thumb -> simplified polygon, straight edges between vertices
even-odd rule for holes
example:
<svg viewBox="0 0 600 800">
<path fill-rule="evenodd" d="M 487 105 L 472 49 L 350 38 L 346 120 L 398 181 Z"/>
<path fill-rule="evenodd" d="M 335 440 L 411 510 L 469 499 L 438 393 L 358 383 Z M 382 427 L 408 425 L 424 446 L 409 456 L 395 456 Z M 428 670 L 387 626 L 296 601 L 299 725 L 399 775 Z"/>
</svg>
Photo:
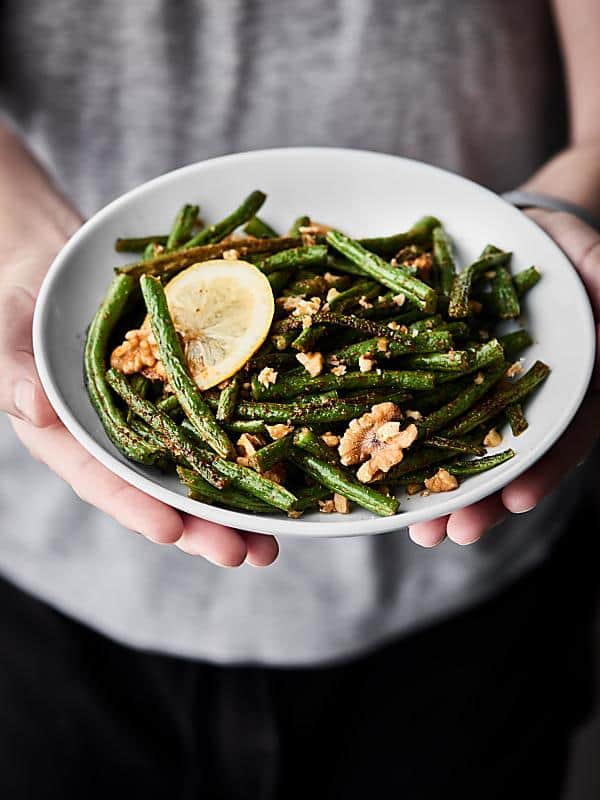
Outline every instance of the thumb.
<svg viewBox="0 0 600 800">
<path fill-rule="evenodd" d="M 0 410 L 40 427 L 45 427 L 56 422 L 56 415 L 45 395 L 40 383 L 33 357 L 32 338 L 32 323 L 35 298 L 25 288 L 18 286 L 1 286 L 0 294 Z"/>
</svg>

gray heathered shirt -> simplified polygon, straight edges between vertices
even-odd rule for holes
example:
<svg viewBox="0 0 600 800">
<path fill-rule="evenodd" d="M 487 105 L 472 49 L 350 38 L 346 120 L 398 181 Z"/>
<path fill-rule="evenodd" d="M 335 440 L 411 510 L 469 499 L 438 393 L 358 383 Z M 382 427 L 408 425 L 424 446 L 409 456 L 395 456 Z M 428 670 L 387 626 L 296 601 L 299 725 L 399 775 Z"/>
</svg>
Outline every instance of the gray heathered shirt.
<svg viewBox="0 0 600 800">
<path fill-rule="evenodd" d="M 462 173 L 499 190 L 513 188 L 549 155 L 561 141 L 561 84 L 548 6 L 543 0 L 462 0 L 321 0 L 205 0 L 83 3 L 78 0 L 5 0 L 0 11 L 0 103 L 86 215 L 140 182 L 184 164 L 224 153 L 271 146 L 309 144 L 359 147 L 416 157 Z M 24 453 L 3 419 L 0 423 L 0 572 L 79 619 L 128 644 L 223 662 L 310 663 L 351 655 L 482 599 L 541 559 L 582 498 L 583 470 L 570 477 L 569 485 L 534 512 L 501 525 L 477 545 L 464 549 L 448 543 L 433 551 L 418 549 L 402 531 L 382 537 L 323 541 L 283 541 L 280 559 L 271 569 L 224 570 L 124 531 L 107 517 L 78 501 L 68 487 Z"/>
</svg>

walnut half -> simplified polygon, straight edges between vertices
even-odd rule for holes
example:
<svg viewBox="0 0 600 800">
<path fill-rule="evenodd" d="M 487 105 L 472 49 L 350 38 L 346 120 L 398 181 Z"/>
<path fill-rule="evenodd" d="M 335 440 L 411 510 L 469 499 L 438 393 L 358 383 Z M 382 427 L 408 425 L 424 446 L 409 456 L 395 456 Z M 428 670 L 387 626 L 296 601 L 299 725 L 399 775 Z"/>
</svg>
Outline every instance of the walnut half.
<svg viewBox="0 0 600 800">
<path fill-rule="evenodd" d="M 391 467 L 401 462 L 403 458 L 403 451 L 414 442 L 418 434 L 417 427 L 412 423 L 404 429 L 400 428 L 402 415 L 400 409 L 392 402 L 385 402 L 373 406 L 371 411 L 351 421 L 340 442 L 338 450 L 343 465 L 361 464 L 356 476 L 362 483 L 368 483 L 381 474 L 388 472 Z"/>
</svg>

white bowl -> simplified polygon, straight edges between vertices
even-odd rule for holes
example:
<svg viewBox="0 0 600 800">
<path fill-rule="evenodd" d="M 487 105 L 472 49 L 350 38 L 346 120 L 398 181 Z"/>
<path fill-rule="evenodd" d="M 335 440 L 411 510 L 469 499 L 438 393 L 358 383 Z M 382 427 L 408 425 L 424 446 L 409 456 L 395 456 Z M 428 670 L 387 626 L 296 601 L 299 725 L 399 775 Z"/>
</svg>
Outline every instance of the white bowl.
<svg viewBox="0 0 600 800">
<path fill-rule="evenodd" d="M 592 373 L 594 354 L 594 325 L 588 299 L 578 275 L 561 250 L 533 222 L 489 190 L 459 176 L 419 162 L 371 152 L 322 148 L 287 148 L 237 154 L 187 166 L 153 180 L 115 200 L 87 221 L 57 256 L 44 281 L 37 302 L 33 331 L 36 362 L 45 391 L 62 421 L 79 442 L 106 467 L 139 489 L 185 512 L 244 530 L 278 534 L 327 537 L 375 534 L 394 530 L 415 522 L 440 517 L 499 490 L 538 460 L 566 429 L 582 401 Z M 355 507 L 350 515 L 308 513 L 296 521 L 282 515 L 256 515 L 226 510 L 188 499 L 176 478 L 127 461 L 110 443 L 84 389 L 82 373 L 82 353 L 86 329 L 110 282 L 114 266 L 132 259 L 112 251 L 117 236 L 141 236 L 166 230 L 182 202 L 199 202 L 204 219 L 215 221 L 225 215 L 256 187 L 268 193 L 268 200 L 260 215 L 277 229 L 285 231 L 294 218 L 304 213 L 356 236 L 390 234 L 405 229 L 420 216 L 431 213 L 441 219 L 454 240 L 461 265 L 472 261 L 489 241 L 512 252 L 515 271 L 536 263 L 544 277 L 527 298 L 523 322 L 536 341 L 525 353 L 525 368 L 538 358 L 552 366 L 552 374 L 527 405 L 528 430 L 514 441 L 507 428 L 501 448 L 513 446 L 517 456 L 494 470 L 468 479 L 455 492 L 407 498 L 401 491 L 401 513 L 382 519 Z"/>
</svg>

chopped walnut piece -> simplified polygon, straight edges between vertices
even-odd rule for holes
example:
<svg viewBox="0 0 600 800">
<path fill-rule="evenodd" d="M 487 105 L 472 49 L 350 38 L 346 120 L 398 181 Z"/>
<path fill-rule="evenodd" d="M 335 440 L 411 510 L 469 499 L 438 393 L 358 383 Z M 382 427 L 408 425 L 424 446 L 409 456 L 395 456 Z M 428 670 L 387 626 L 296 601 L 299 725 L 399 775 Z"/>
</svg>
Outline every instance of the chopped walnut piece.
<svg viewBox="0 0 600 800">
<path fill-rule="evenodd" d="M 393 320 L 387 324 L 387 327 L 391 330 L 395 331 L 399 330 L 401 326 L 400 325 L 397 321 Z"/>
<path fill-rule="evenodd" d="M 338 365 L 332 367 L 330 371 L 330 372 L 338 377 L 340 377 L 344 375 L 347 371 L 347 369 L 346 365 L 342 364 L 338 364 Z"/>
<path fill-rule="evenodd" d="M 473 382 L 477 385 L 481 385 L 484 381 L 484 377 L 483 373 L 479 372 L 474 376 Z"/>
<path fill-rule="evenodd" d="M 381 337 L 377 339 L 377 351 L 380 352 L 387 352 L 389 345 L 389 340 L 383 337 Z"/>
<path fill-rule="evenodd" d="M 455 490 L 459 485 L 456 477 L 441 467 L 432 478 L 425 479 L 424 483 L 428 491 L 432 493 L 440 493 Z"/>
<path fill-rule="evenodd" d="M 358 360 L 359 371 L 362 373 L 366 373 L 371 371 L 377 363 L 375 359 L 369 354 L 365 354 L 360 356 Z"/>
<path fill-rule="evenodd" d="M 333 498 L 333 502 L 335 511 L 342 514 L 346 514 L 350 513 L 350 503 L 346 497 L 338 493 L 334 493 Z"/>
<path fill-rule="evenodd" d="M 498 432 L 496 428 L 491 428 L 488 432 L 483 440 L 483 445 L 487 447 L 495 447 L 501 444 L 503 440 L 502 435 Z"/>
<path fill-rule="evenodd" d="M 484 275 L 487 279 L 493 279 L 496 275 L 496 271 L 494 270 L 489 270 L 485 272 Z"/>
<path fill-rule="evenodd" d="M 262 369 L 257 376 L 257 380 L 263 387 L 267 388 L 268 386 L 276 383 L 278 375 L 278 372 L 271 368 L 267 366 Z"/>
<path fill-rule="evenodd" d="M 320 512 L 325 513 L 330 513 L 334 512 L 335 508 L 333 499 L 329 499 L 325 500 L 318 500 Z"/>
<path fill-rule="evenodd" d="M 323 276 L 323 278 L 328 285 L 332 285 L 336 284 L 339 280 L 340 276 L 334 274 L 329 272 L 325 272 Z"/>
<path fill-rule="evenodd" d="M 411 496 L 419 493 L 420 492 L 422 488 L 422 484 L 416 483 L 411 483 L 406 486 L 406 491 L 409 496 Z"/>
<path fill-rule="evenodd" d="M 251 467 L 252 465 L 251 461 L 248 457 L 242 456 L 238 456 L 236 459 L 236 463 L 241 466 L 247 467 Z"/>
<path fill-rule="evenodd" d="M 265 427 L 270 436 L 273 440 L 277 440 L 282 438 L 290 433 L 294 431 L 294 426 L 280 423 L 279 424 L 269 425 L 265 425 Z"/>
<path fill-rule="evenodd" d="M 295 358 L 302 364 L 312 377 L 320 375 L 323 370 L 324 364 L 323 355 L 319 352 L 310 352 L 306 353 L 298 353 Z"/>
<path fill-rule="evenodd" d="M 367 309 L 372 308 L 373 304 L 363 295 L 359 299 L 358 303 L 362 308 Z"/>
<path fill-rule="evenodd" d="M 406 410 L 405 412 L 405 416 L 409 418 L 414 420 L 419 421 L 423 419 L 423 415 L 417 410 Z"/>
<path fill-rule="evenodd" d="M 381 472 L 385 473 L 393 466 L 401 462 L 403 457 L 403 450 L 409 447 L 417 437 L 417 427 L 412 423 L 405 430 L 400 430 L 401 410 L 391 402 L 385 402 L 373 406 L 371 410 L 357 419 L 352 420 L 342 438 L 338 450 L 343 465 L 362 463 L 356 475 L 361 482 L 368 483 Z"/>
<path fill-rule="evenodd" d="M 293 511 L 288 511 L 287 514 L 288 518 L 293 519 L 297 519 L 301 517 L 303 513 L 302 511 L 297 511 L 291 510 Z"/>
<path fill-rule="evenodd" d="M 416 268 L 419 272 L 427 274 L 431 270 L 433 263 L 432 253 L 423 253 L 413 258 L 403 263 L 405 263 Z"/>
<path fill-rule="evenodd" d="M 523 372 L 523 367 L 520 361 L 516 361 L 509 366 L 505 373 L 507 377 L 514 377 L 519 374 Z"/>
<path fill-rule="evenodd" d="M 239 260 L 240 256 L 239 251 L 233 248 L 223 252 L 222 259 L 229 261 L 234 261 Z"/>
<path fill-rule="evenodd" d="M 113 350 L 110 360 L 111 367 L 126 375 L 141 373 L 152 380 L 167 381 L 167 375 L 161 360 L 157 344 L 150 328 L 143 328 L 128 331 L 125 336 L 125 341 Z"/>
<path fill-rule="evenodd" d="M 401 293 L 398 294 L 394 296 L 393 296 L 392 300 L 394 304 L 400 307 L 403 306 L 406 300 L 405 294 Z"/>
<path fill-rule="evenodd" d="M 255 455 L 257 451 L 264 443 L 260 437 L 255 435 L 244 433 L 238 439 L 236 443 L 238 454 L 244 458 L 251 460 Z"/>
<path fill-rule="evenodd" d="M 311 316 L 307 314 L 302 316 L 302 329 L 305 330 L 311 327 L 312 325 L 312 318 Z"/>
<path fill-rule="evenodd" d="M 320 438 L 328 447 L 338 447 L 340 442 L 340 437 L 332 432 L 327 432 L 322 434 Z"/>
<path fill-rule="evenodd" d="M 303 316 L 307 315 L 311 316 L 317 313 L 321 306 L 321 299 L 318 297 L 314 297 L 309 300 L 299 296 L 290 296 L 278 298 L 276 302 L 286 311 L 291 311 L 293 316 Z"/>
<path fill-rule="evenodd" d="M 330 302 L 336 297 L 340 294 L 339 290 L 334 287 L 333 287 L 328 290 L 326 297 L 326 301 L 329 303 Z"/>
</svg>

